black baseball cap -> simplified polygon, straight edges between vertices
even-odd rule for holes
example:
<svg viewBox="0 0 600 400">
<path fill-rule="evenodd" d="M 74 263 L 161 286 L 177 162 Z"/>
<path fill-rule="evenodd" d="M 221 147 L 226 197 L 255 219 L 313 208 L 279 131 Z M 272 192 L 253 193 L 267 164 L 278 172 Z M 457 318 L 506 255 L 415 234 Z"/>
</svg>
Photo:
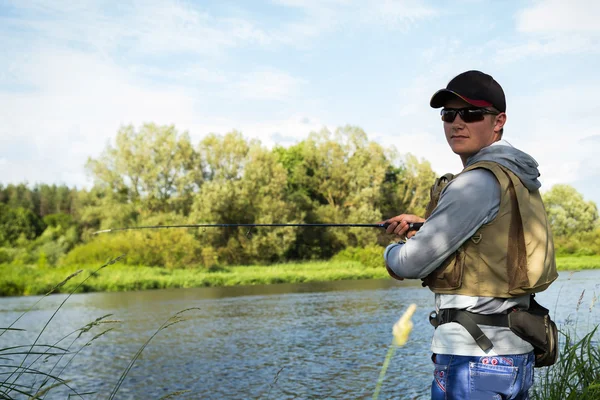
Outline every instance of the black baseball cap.
<svg viewBox="0 0 600 400">
<path fill-rule="evenodd" d="M 451 80 L 445 89 L 438 90 L 432 97 L 429 104 L 433 108 L 438 108 L 442 107 L 451 99 L 456 96 L 470 104 L 477 107 L 488 107 L 492 106 L 501 112 L 506 112 L 506 102 L 504 92 L 501 86 L 491 76 L 479 71 L 471 70 L 460 74 Z"/>
</svg>

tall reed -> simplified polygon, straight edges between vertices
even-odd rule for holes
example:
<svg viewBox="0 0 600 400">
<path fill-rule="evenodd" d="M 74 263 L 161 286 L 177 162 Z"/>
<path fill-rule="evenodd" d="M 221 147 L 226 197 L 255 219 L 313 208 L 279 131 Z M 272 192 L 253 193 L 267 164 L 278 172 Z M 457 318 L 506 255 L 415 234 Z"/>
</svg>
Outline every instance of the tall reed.
<svg viewBox="0 0 600 400">
<path fill-rule="evenodd" d="M 538 370 L 536 376 L 536 383 L 531 391 L 532 399 L 537 400 L 595 400 L 600 399 L 600 347 L 597 336 L 598 325 L 593 330 L 584 335 L 581 339 L 577 339 L 575 335 L 567 330 L 561 330 L 560 335 L 562 340 L 560 357 L 555 365 Z"/>
<path fill-rule="evenodd" d="M 598 298 L 594 292 L 589 308 L 586 332 L 581 338 L 578 327 L 585 292 L 585 288 L 579 297 L 575 309 L 575 317 L 569 315 L 560 327 L 559 334 L 559 347 L 560 351 L 557 363 L 550 367 L 536 369 L 535 381 L 534 386 L 530 391 L 532 400 L 593 400 L 600 399 L 600 343 L 599 326 L 590 327 L 592 313 Z M 558 293 L 555 306 L 556 310 L 562 289 L 561 287 Z"/>
<path fill-rule="evenodd" d="M 104 315 L 78 329 L 71 332 L 51 344 L 40 344 L 42 335 L 47 330 L 50 323 L 68 300 L 90 277 L 95 276 L 102 269 L 119 261 L 124 256 L 120 256 L 109 261 L 92 272 L 69 292 L 68 296 L 63 300 L 43 326 L 31 344 L 5 347 L 0 347 L 0 399 L 12 399 L 16 398 L 43 399 L 51 393 L 55 393 L 58 387 L 66 391 L 66 397 L 83 398 L 96 392 L 78 392 L 62 375 L 73 360 L 85 348 L 101 337 L 113 330 L 113 328 L 103 329 L 98 333 L 96 328 L 103 325 L 117 323 L 121 321 L 108 319 L 112 314 Z M 115 398 L 131 369 L 151 340 L 162 331 L 175 324 L 185 321 L 184 313 L 198 308 L 189 308 L 175 314 L 162 324 L 140 348 L 133 356 L 126 369 L 122 372 L 109 395 L 109 399 Z M 81 270 L 70 275 L 54 287 L 17 318 L 7 328 L 0 328 L 0 337 L 7 333 L 14 334 L 22 334 L 25 330 L 13 327 L 24 316 L 31 311 L 44 299 L 82 272 Z M 76 347 L 82 337 L 90 332 L 95 334 L 77 349 Z M 162 398 L 172 398 L 187 391 L 178 391 L 167 395 Z M 70 337 L 70 342 L 65 344 Z"/>
</svg>

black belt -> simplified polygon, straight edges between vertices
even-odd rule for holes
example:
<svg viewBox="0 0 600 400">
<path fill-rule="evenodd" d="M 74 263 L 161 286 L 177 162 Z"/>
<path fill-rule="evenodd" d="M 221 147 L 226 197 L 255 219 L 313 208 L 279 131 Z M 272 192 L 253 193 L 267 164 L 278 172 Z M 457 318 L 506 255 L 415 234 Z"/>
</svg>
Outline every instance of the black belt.
<svg viewBox="0 0 600 400">
<path fill-rule="evenodd" d="M 436 328 L 440 325 L 451 322 L 456 322 L 464 327 L 483 351 L 487 352 L 493 347 L 492 343 L 479 327 L 478 324 L 483 325 L 505 327 L 509 327 L 508 318 L 508 314 L 494 314 L 488 315 L 478 314 L 463 310 L 453 309 L 443 309 L 438 312 L 434 311 L 429 316 L 430 323 Z"/>
</svg>

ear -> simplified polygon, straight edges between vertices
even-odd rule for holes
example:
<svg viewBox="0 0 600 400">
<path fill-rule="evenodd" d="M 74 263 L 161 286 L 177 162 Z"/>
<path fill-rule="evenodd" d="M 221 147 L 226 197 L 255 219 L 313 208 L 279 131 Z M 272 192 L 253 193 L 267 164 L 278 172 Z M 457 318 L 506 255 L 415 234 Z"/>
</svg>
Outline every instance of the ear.
<svg viewBox="0 0 600 400">
<path fill-rule="evenodd" d="M 507 120 L 507 117 L 505 113 L 501 113 L 496 116 L 495 117 L 494 128 L 493 126 L 494 133 L 499 135 L 501 130 L 502 130 Z"/>
</svg>

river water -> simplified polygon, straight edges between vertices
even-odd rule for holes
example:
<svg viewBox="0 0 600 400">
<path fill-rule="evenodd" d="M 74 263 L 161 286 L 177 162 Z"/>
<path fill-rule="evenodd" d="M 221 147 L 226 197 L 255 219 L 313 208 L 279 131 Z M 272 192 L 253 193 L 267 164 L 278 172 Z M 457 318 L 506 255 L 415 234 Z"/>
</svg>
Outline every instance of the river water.
<svg viewBox="0 0 600 400">
<path fill-rule="evenodd" d="M 390 344 L 392 326 L 410 303 L 419 306 L 413 318 L 414 328 L 408 343 L 396 351 L 389 366 L 379 399 L 428 399 L 432 372 L 429 349 L 433 329 L 426 320 L 433 303 L 433 294 L 415 281 L 398 282 L 388 279 L 321 283 L 145 291 L 141 292 L 77 294 L 69 298 L 49 324 L 38 343 L 50 344 L 99 317 L 109 314 L 120 322 L 97 327 L 80 338 L 71 349 L 77 349 L 96 334 L 109 327 L 115 328 L 83 349 L 60 375 L 78 393 L 95 392 L 82 398 L 106 399 L 135 353 L 158 328 L 175 313 L 188 308 L 199 308 L 183 313 L 188 319 L 164 329 L 150 342 L 125 379 L 115 398 L 120 399 L 160 398 L 176 391 L 185 391 L 175 398 L 204 399 L 361 399 L 371 398 Z M 538 301 L 550 309 L 558 325 L 568 326 L 584 333 L 600 321 L 600 312 L 593 302 L 600 290 L 600 271 L 583 271 L 574 273 L 562 272 L 558 280 L 545 292 L 538 295 Z M 31 344 L 66 296 L 56 295 L 44 299 L 14 326 L 27 332 L 9 331 L 0 337 L 0 349 L 14 345 Z M 39 297 L 0 298 L 0 327 L 6 327 L 38 301 Z M 66 398 L 67 390 L 58 388 L 51 391 L 46 398 Z M 45 368 L 55 362 L 52 358 L 44 364 Z M 66 347 L 70 339 L 59 343 Z"/>
</svg>

